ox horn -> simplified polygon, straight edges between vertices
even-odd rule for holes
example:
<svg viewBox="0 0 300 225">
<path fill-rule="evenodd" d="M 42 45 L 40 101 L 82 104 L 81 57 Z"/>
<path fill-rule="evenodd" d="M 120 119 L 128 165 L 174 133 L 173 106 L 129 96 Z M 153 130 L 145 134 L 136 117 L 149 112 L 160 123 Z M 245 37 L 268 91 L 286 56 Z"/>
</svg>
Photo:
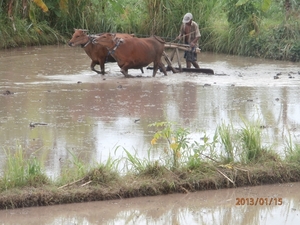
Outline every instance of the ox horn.
<svg viewBox="0 0 300 225">
<path fill-rule="evenodd" d="M 83 32 L 88 32 L 90 30 L 84 29 L 78 29 L 74 28 L 74 31 L 79 30 Z"/>
</svg>

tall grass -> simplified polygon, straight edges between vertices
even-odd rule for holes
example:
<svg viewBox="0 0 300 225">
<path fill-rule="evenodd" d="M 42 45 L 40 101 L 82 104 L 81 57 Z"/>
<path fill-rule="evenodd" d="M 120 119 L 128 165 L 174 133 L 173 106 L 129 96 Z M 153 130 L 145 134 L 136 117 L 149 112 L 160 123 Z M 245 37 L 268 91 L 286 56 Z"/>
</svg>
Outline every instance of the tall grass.
<svg viewBox="0 0 300 225">
<path fill-rule="evenodd" d="M 251 162 L 256 162 L 262 154 L 263 149 L 262 145 L 261 136 L 261 130 L 259 121 L 252 123 L 249 122 L 244 120 L 243 122 L 243 126 L 240 132 L 240 137 L 243 150 L 243 159 L 246 163 Z"/>
<path fill-rule="evenodd" d="M 52 28 L 45 22 L 41 22 L 35 25 L 33 25 L 25 20 L 20 20 L 16 19 L 13 25 L 9 23 L 7 24 L 0 23 L 0 48 L 5 48 L 25 46 L 40 45 L 45 45 L 50 43 L 54 44 L 55 43 L 59 43 L 64 42 L 64 39 L 60 33 L 56 30 Z M 16 27 L 15 31 L 12 26 Z"/>
<path fill-rule="evenodd" d="M 141 159 L 137 156 L 130 153 L 128 150 L 124 149 L 126 156 L 126 170 L 129 171 L 133 171 L 138 173 L 142 173 L 147 167 L 150 163 L 150 159 Z M 149 153 L 148 154 L 149 156 Z"/>
<path fill-rule="evenodd" d="M 61 187 L 67 185 L 83 182 L 93 183 L 94 185 L 101 184 L 107 184 L 113 181 L 118 180 L 119 174 L 117 171 L 118 164 L 120 161 L 120 159 L 113 159 L 109 156 L 106 162 L 102 163 L 100 162 L 96 162 L 87 165 L 79 156 L 75 155 L 72 151 L 68 151 L 71 157 L 71 158 L 65 165 L 61 173 L 58 177 L 54 182 L 57 185 Z"/>
<path fill-rule="evenodd" d="M 14 153 L 10 150 L 5 150 L 6 159 L 6 163 L 0 188 L 2 190 L 18 187 L 29 186 L 38 186 L 47 183 L 49 181 L 44 172 L 42 168 L 41 162 L 34 156 L 30 157 L 25 156 L 23 148 L 18 144 Z"/>
<path fill-rule="evenodd" d="M 126 163 L 126 168 L 128 172 L 132 172 L 137 175 L 142 176 L 146 176 L 154 178 L 157 177 L 161 177 L 164 173 L 165 164 L 164 166 L 163 164 L 163 160 L 151 160 L 150 155 L 151 150 L 148 150 L 148 158 L 141 159 L 136 155 L 131 154 L 128 150 L 124 149 L 126 156 L 125 158 L 127 162 Z"/>
<path fill-rule="evenodd" d="M 70 154 L 71 158 L 64 166 L 60 175 L 57 181 L 57 184 L 61 185 L 66 183 L 70 183 L 82 178 L 87 174 L 90 169 L 90 165 L 86 165 L 83 160 L 80 159 L 80 156 L 75 155 L 72 151 L 68 150 L 69 154 Z"/>
<path fill-rule="evenodd" d="M 235 134 L 233 133 L 234 129 L 233 130 L 232 124 L 227 125 L 223 123 L 218 127 L 218 133 L 220 137 L 221 142 L 224 147 L 224 151 L 225 155 L 223 155 L 224 159 L 223 161 L 226 163 L 234 162 L 235 158 L 235 146 L 234 142 Z"/>
<path fill-rule="evenodd" d="M 14 4 L 12 17 L 8 17 L 7 8 L 4 3 L 0 4 L 0 48 L 34 45 L 52 44 L 65 41 L 71 36 L 74 28 L 88 29 L 90 33 L 113 32 L 135 33 L 139 37 L 149 36 L 153 34 L 163 37 L 166 41 L 174 41 L 178 34 L 183 15 L 188 12 L 192 13 L 199 26 L 201 34 L 200 47 L 203 51 L 208 51 L 285 60 L 300 61 L 300 39 L 299 6 L 294 2 L 290 11 L 286 13 L 283 3 L 276 1 L 271 1 L 271 5 L 267 4 L 256 4 L 256 1 L 239 1 L 240 5 L 236 5 L 237 0 L 205 0 L 201 1 L 195 0 L 182 1 L 178 0 L 130 0 L 116 1 L 112 0 L 104 1 L 90 0 L 86 1 L 76 0 L 45 2 L 48 6 L 49 10 L 46 14 L 32 1 L 27 2 L 27 7 L 24 12 L 21 4 Z M 270 1 L 264 0 L 263 3 L 269 3 Z"/>
<path fill-rule="evenodd" d="M 289 132 L 288 136 L 285 141 L 285 153 L 287 161 L 290 162 L 299 164 L 300 162 L 300 144 L 298 143 L 294 143 L 290 133 Z"/>
</svg>

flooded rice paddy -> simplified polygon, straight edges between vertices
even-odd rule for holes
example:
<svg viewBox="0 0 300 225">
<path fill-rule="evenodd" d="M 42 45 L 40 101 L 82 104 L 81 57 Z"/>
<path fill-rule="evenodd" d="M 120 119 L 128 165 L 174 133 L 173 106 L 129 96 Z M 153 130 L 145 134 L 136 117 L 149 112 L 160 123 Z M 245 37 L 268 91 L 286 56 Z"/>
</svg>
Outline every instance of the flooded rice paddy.
<svg viewBox="0 0 300 225">
<path fill-rule="evenodd" d="M 123 157 L 123 148 L 142 157 L 146 157 L 150 149 L 152 157 L 159 157 L 162 150 L 158 148 L 152 148 L 150 143 L 155 130 L 147 125 L 161 121 L 175 121 L 179 126 L 190 129 L 192 138 L 198 141 L 205 133 L 212 137 L 218 125 L 231 123 L 236 127 L 241 127 L 243 117 L 248 120 L 260 119 L 265 132 L 264 142 L 282 155 L 287 135 L 291 135 L 295 143 L 299 142 L 300 134 L 300 63 L 284 62 L 206 53 L 199 54 L 198 59 L 201 67 L 214 69 L 215 75 L 210 75 L 195 73 L 176 73 L 168 72 L 167 78 L 160 72 L 152 79 L 152 70 L 146 70 L 141 78 L 125 79 L 115 63 L 106 64 L 106 76 L 98 75 L 89 69 L 90 60 L 81 48 L 73 48 L 66 46 L 43 46 L 0 51 L 0 175 L 6 162 L 5 152 L 21 146 L 28 153 L 36 156 L 43 161 L 47 175 L 54 178 L 59 175 L 63 167 L 72 157 L 72 152 L 87 163 L 104 162 L 110 155 L 114 158 Z M 215 202 L 202 208 L 194 205 L 192 193 L 185 197 L 181 194 L 176 203 L 172 203 L 162 212 L 157 208 L 157 215 L 154 208 L 150 210 L 154 215 L 148 215 L 149 211 L 143 212 L 142 206 L 133 207 L 129 210 L 116 213 L 113 222 L 107 220 L 104 224 L 145 224 L 147 219 L 154 219 L 152 224 L 198 224 L 194 219 L 204 212 L 207 216 L 202 224 L 219 224 L 213 221 L 229 215 L 232 221 L 243 221 L 244 212 L 256 215 L 258 223 L 236 223 L 243 224 L 270 224 L 265 222 L 271 220 L 273 224 L 293 224 L 291 223 L 279 223 L 278 214 L 290 221 L 299 220 L 299 196 L 290 195 L 283 206 L 259 207 L 235 207 L 233 199 L 228 204 L 224 198 L 221 205 Z M 58 208 L 56 221 L 52 220 L 44 224 L 62 224 L 58 221 L 69 221 L 64 224 L 98 224 L 99 217 L 88 219 L 82 213 L 79 217 L 73 216 L 71 208 L 64 216 Z M 142 221 L 125 223 L 130 215 Z M 159 197 L 131 201 L 159 201 Z M 130 75 L 141 75 L 140 70 L 129 70 Z M 114 211 L 116 206 L 114 202 L 107 202 L 105 207 L 111 207 Z M 89 205 L 99 203 L 87 203 L 84 207 Z M 185 203 L 184 198 L 191 199 Z M 115 221 L 118 216 L 120 221 Z"/>
<path fill-rule="evenodd" d="M 199 142 L 204 133 L 212 137 L 218 125 L 223 123 L 241 127 L 243 118 L 250 120 L 260 119 L 265 132 L 264 142 L 283 154 L 283 147 L 286 137 L 290 134 L 296 142 L 300 134 L 300 73 L 300 63 L 283 62 L 204 53 L 199 56 L 200 63 L 203 68 L 212 68 L 216 75 L 210 75 L 195 73 L 176 73 L 168 72 L 169 76 L 165 77 L 159 72 L 155 78 L 151 78 L 152 70 L 145 70 L 142 78 L 125 79 L 115 62 L 106 64 L 107 75 L 101 76 L 90 70 L 90 60 L 82 49 L 65 46 L 44 46 L 1 51 L 0 59 L 0 141 L 2 148 L 0 158 L 0 172 L 6 162 L 3 152 L 20 146 L 31 154 L 43 159 L 47 173 L 50 177 L 56 177 L 66 161 L 70 160 L 70 151 L 88 163 L 103 162 L 111 155 L 114 159 L 123 156 L 123 148 L 142 157 L 146 157 L 149 148 L 153 157 L 159 157 L 161 152 L 150 144 L 155 129 L 147 127 L 153 122 L 166 121 L 176 122 L 181 127 L 188 128 L 191 132 L 191 137 Z M 130 70 L 131 75 L 141 75 L 140 70 Z"/>
</svg>

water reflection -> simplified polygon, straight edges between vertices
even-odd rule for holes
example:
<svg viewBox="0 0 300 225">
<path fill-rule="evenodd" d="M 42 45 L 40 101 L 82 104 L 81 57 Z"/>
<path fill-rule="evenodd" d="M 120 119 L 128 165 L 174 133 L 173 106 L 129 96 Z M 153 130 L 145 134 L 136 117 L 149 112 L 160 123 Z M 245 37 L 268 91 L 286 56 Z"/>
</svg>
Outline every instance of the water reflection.
<svg viewBox="0 0 300 225">
<path fill-rule="evenodd" d="M 281 225 L 295 225 L 300 223 L 300 217 L 299 213 L 300 207 L 300 192 L 299 194 L 300 183 L 291 183 L 287 184 L 281 184 L 220 190 L 204 191 L 200 191 L 195 193 L 181 194 L 176 194 L 161 196 L 106 201 L 63 205 L 46 207 L 29 208 L 12 210 L 4 210 L 0 211 L 0 218 L 7 225 L 16 224 L 33 225 L 37 224 L 42 225 L 79 224 L 94 225 L 92 224 L 115 225 L 124 224 L 128 225 L 141 224 L 162 225 L 169 224 L 192 225 L 204 224 L 209 225 L 229 225 L 233 224 L 248 225 L 266 225 L 270 224 Z M 266 198 L 269 200 L 272 198 L 283 198 L 282 205 L 249 205 L 240 206 L 236 205 L 236 198 Z"/>
<path fill-rule="evenodd" d="M 176 121 L 180 126 L 190 129 L 192 137 L 199 141 L 204 132 L 212 136 L 217 126 L 223 123 L 231 123 L 236 127 L 241 127 L 241 118 L 251 119 L 260 118 L 266 128 L 264 142 L 268 144 L 274 144 L 273 148 L 282 153 L 285 138 L 289 133 L 298 142 L 300 121 L 299 114 L 300 110 L 299 95 L 300 75 L 298 75 L 299 63 L 273 61 L 202 53 L 200 58 L 202 67 L 214 69 L 216 76 L 190 73 L 173 74 L 169 71 L 169 77 L 164 77 L 161 72 L 154 78 L 125 79 L 121 74 L 117 65 L 113 63 L 106 65 L 108 73 L 106 76 L 97 75 L 89 69 L 90 61 L 82 49 L 63 46 L 45 46 L 1 51 L 0 62 L 1 75 L 0 80 L 0 142 L 3 147 L 0 151 L 0 172 L 5 164 L 5 150 L 13 149 L 20 143 L 28 154 L 35 154 L 44 161 L 47 173 L 55 178 L 60 172 L 62 165 L 71 158 L 69 150 L 87 163 L 105 161 L 109 155 L 119 157 L 123 154 L 121 150 L 115 151 L 116 146 L 120 146 L 143 157 L 147 156 L 154 129 L 149 128 L 148 124 L 160 121 Z M 44 122 L 46 126 L 29 127 L 30 122 Z M 154 158 L 159 157 L 161 153 L 159 149 L 151 149 Z M 140 74 L 140 70 L 130 70 L 130 74 Z M 151 76 L 152 71 L 145 70 L 145 76 Z M 14 93 L 10 95 L 3 95 L 6 90 Z M 280 79 L 272 78 L 280 72 Z"/>
</svg>

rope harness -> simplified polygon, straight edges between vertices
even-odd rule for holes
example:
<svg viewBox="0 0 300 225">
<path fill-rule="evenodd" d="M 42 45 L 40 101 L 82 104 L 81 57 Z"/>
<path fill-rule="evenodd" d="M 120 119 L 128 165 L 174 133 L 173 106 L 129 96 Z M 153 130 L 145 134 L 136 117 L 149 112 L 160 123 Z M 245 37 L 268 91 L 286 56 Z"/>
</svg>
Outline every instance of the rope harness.
<svg viewBox="0 0 300 225">
<path fill-rule="evenodd" d="M 92 42 L 93 38 L 89 35 L 88 36 L 89 40 L 88 41 L 86 44 L 82 45 L 82 48 L 85 48 L 87 46 Z"/>
<path fill-rule="evenodd" d="M 114 53 L 119 46 L 120 44 L 123 40 L 122 38 L 114 38 L 114 43 L 116 39 L 117 39 L 117 40 L 116 44 L 112 50 L 108 50 L 110 51 L 108 53 L 112 55 L 113 53 L 114 55 Z"/>
</svg>

